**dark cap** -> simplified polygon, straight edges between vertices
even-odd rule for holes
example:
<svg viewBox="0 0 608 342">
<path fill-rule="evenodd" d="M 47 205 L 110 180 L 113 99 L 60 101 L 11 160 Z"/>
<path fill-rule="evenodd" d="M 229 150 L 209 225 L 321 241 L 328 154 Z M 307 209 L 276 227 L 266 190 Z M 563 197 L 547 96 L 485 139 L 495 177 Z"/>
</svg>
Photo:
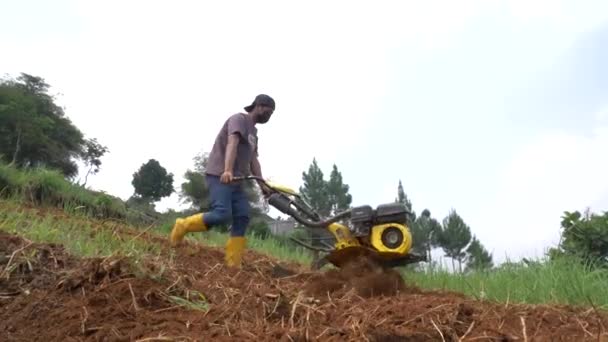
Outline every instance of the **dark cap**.
<svg viewBox="0 0 608 342">
<path fill-rule="evenodd" d="M 274 110 L 275 108 L 275 101 L 269 96 L 265 94 L 260 94 L 256 96 L 256 97 L 252 103 L 252 104 L 244 108 L 247 112 L 251 112 L 251 111 L 257 104 L 269 106 L 270 107 Z"/>
</svg>

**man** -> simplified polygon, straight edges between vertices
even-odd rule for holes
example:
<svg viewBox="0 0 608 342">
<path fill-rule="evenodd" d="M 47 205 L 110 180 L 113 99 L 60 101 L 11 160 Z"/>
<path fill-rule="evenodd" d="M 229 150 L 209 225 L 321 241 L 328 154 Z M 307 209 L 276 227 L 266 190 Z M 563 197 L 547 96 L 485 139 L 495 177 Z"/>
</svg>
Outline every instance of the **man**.
<svg viewBox="0 0 608 342">
<path fill-rule="evenodd" d="M 226 246 L 225 264 L 231 267 L 240 267 L 243 253 L 246 246 L 245 232 L 250 220 L 250 207 L 242 182 L 232 182 L 234 178 L 251 174 L 262 177 L 261 167 L 258 160 L 257 131 L 256 124 L 263 124 L 267 122 L 274 112 L 275 102 L 269 95 L 259 94 L 250 105 L 244 108 L 247 113 L 238 113 L 231 116 L 226 120 L 217 137 L 210 153 L 206 170 L 206 178 L 209 189 L 211 203 L 211 211 L 190 216 L 184 219 L 177 219 L 170 235 L 171 246 L 177 246 L 187 233 L 205 231 L 214 226 L 231 222 L 231 234 Z M 267 195 L 267 189 L 260 183 L 263 192 Z"/>
</svg>

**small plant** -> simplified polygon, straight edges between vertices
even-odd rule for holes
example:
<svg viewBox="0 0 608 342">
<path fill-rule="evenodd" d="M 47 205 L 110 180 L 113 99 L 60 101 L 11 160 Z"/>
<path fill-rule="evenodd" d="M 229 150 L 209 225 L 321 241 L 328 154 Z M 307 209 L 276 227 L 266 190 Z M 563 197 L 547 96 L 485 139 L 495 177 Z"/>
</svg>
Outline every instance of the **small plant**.
<svg viewBox="0 0 608 342">
<path fill-rule="evenodd" d="M 209 305 L 205 296 L 201 293 L 197 291 L 192 291 L 188 290 L 186 293 L 186 298 L 180 297 L 181 296 L 170 295 L 168 296 L 169 300 L 177 305 L 193 310 L 205 312 L 209 310 Z"/>
</svg>

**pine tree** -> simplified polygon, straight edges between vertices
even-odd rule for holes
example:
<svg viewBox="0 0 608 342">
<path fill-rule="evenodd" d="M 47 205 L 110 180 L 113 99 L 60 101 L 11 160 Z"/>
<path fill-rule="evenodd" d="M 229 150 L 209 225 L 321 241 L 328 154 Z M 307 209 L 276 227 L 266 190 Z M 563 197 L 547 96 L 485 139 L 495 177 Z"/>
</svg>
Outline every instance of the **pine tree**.
<svg viewBox="0 0 608 342">
<path fill-rule="evenodd" d="M 429 263 L 431 260 L 431 249 L 438 246 L 437 236 L 441 231 L 441 225 L 437 220 L 431 217 L 431 213 L 428 209 L 424 209 L 419 217 L 412 223 L 411 229 L 413 242 L 412 249 L 416 254 L 425 254 Z"/>
<path fill-rule="evenodd" d="M 472 240 L 466 251 L 467 253 L 467 257 L 466 270 L 480 270 L 489 268 L 493 267 L 492 255 L 488 252 L 477 238 L 474 235 Z"/>
<path fill-rule="evenodd" d="M 334 163 L 332 171 L 330 175 L 330 179 L 326 186 L 327 186 L 328 198 L 330 209 L 330 214 L 333 215 L 348 209 L 352 202 L 352 197 L 349 193 L 349 186 L 343 183 L 343 178 L 341 173 L 338 169 Z"/>
<path fill-rule="evenodd" d="M 308 203 L 315 210 L 323 217 L 330 215 L 331 211 L 328 188 L 322 171 L 319 167 L 315 158 L 314 157 L 312 163 L 309 167 L 308 172 L 302 172 L 303 185 L 300 188 L 300 192 L 304 198 Z"/>
<path fill-rule="evenodd" d="M 307 172 L 302 173 L 303 184 L 300 188 L 300 193 L 304 199 L 322 218 L 330 215 L 331 211 L 331 206 L 329 198 L 328 184 L 324 179 L 323 171 L 319 167 L 315 157 L 313 160 Z M 323 242 L 333 244 L 333 235 L 329 232 L 323 229 L 314 228 L 306 230 L 311 240 L 311 245 L 317 247 L 323 247 Z M 313 260 L 313 264 L 320 258 L 319 251 L 313 251 L 312 256 Z"/>
<path fill-rule="evenodd" d="M 409 199 L 405 193 L 404 190 L 401 179 L 400 181 L 399 179 L 398 190 L 398 194 L 396 200 L 395 198 L 395 202 L 399 203 L 404 204 L 406 208 L 410 214 L 408 216 L 409 220 L 408 224 L 412 226 L 416 219 L 416 215 L 413 209 L 411 201 Z"/>
<path fill-rule="evenodd" d="M 459 265 L 459 270 L 462 271 L 462 262 L 466 255 L 465 249 L 471 241 L 471 232 L 469 227 L 453 208 L 447 217 L 444 218 L 441 232 L 438 237 L 438 241 L 445 254 L 452 259 L 452 264 L 454 269 L 454 260 L 457 260 Z"/>
</svg>

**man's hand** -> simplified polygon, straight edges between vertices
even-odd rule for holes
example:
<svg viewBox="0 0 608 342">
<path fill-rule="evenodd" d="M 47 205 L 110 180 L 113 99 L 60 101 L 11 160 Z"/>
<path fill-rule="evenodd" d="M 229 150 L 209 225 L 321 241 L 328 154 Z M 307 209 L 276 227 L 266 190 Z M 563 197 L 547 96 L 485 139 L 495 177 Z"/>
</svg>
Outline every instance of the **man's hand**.
<svg viewBox="0 0 608 342">
<path fill-rule="evenodd" d="M 233 179 L 233 175 L 231 171 L 224 171 L 220 178 L 221 182 L 225 184 L 231 183 Z"/>
</svg>

